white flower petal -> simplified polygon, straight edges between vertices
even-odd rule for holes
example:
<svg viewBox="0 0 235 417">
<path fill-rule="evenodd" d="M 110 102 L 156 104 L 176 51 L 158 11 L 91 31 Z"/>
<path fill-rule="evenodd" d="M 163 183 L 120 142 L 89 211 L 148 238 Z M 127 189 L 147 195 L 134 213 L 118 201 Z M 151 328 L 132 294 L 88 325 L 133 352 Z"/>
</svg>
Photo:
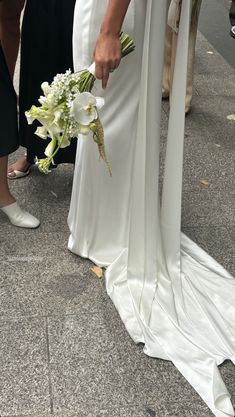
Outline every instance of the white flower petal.
<svg viewBox="0 0 235 417">
<path fill-rule="evenodd" d="M 78 133 L 82 135 L 88 135 L 90 133 L 90 129 L 89 126 L 79 125 L 78 128 Z"/>
<path fill-rule="evenodd" d="M 35 132 L 36 135 L 43 139 L 47 139 L 48 135 L 47 128 L 43 126 L 41 126 L 37 128 Z"/>
<path fill-rule="evenodd" d="M 69 137 L 65 137 L 61 145 L 61 147 L 62 149 L 67 147 L 71 145 L 70 144 L 71 138 Z"/>
<path fill-rule="evenodd" d="M 46 95 L 51 91 L 51 87 L 49 86 L 48 82 L 44 82 L 41 84 L 41 88 L 44 94 Z"/>
<path fill-rule="evenodd" d="M 57 141 L 55 138 L 53 138 L 46 148 L 44 153 L 46 153 L 44 154 L 48 157 L 51 157 L 55 149 Z"/>
<path fill-rule="evenodd" d="M 79 124 L 87 126 L 88 125 L 96 118 L 96 113 L 93 112 L 88 114 L 86 111 L 87 110 L 80 110 L 77 115 L 76 120 Z"/>
<path fill-rule="evenodd" d="M 96 105 L 96 100 L 95 96 L 88 92 L 82 92 L 76 99 L 80 104 L 81 105 L 84 107 L 88 105 Z"/>
<path fill-rule="evenodd" d="M 96 106 L 98 110 L 102 108 L 104 106 L 105 102 L 104 98 L 100 97 L 96 97 Z"/>
<path fill-rule="evenodd" d="M 26 114 L 25 115 L 27 119 L 28 124 L 30 125 L 34 122 L 35 118 L 36 117 L 32 116 L 30 112 L 28 111 L 24 113 Z"/>
</svg>

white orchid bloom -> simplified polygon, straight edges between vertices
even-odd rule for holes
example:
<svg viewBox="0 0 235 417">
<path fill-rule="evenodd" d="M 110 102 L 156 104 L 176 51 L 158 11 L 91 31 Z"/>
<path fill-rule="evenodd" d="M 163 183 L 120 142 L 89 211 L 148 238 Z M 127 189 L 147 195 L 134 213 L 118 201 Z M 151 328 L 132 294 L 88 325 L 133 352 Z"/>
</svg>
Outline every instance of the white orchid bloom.
<svg viewBox="0 0 235 417">
<path fill-rule="evenodd" d="M 52 156 L 55 149 L 57 143 L 57 139 L 55 138 L 53 138 L 48 145 L 45 150 L 45 152 L 44 152 L 47 157 L 51 157 Z"/>
<path fill-rule="evenodd" d="M 92 121 L 97 119 L 98 117 L 97 109 L 99 109 L 103 107 L 104 103 L 104 99 L 102 98 L 96 97 L 91 94 L 92 93 L 87 92 L 83 92 L 83 93 L 78 94 L 76 98 L 74 100 L 71 105 L 71 115 L 76 121 L 78 123 L 84 126 L 88 126 Z"/>
</svg>

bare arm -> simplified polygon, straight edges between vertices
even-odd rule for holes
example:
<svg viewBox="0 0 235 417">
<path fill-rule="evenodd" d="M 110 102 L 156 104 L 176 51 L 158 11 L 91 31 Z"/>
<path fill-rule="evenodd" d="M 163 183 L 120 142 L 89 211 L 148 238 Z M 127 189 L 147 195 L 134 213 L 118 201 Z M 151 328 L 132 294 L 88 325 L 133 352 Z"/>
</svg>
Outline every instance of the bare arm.
<svg viewBox="0 0 235 417">
<path fill-rule="evenodd" d="M 116 69 L 120 63 L 121 57 L 121 47 L 120 43 L 119 36 L 122 26 L 129 4 L 131 0 L 109 0 L 105 15 L 101 26 L 99 35 L 97 40 L 93 58 L 96 64 L 96 77 L 101 80 L 103 88 L 106 88 L 109 76 L 109 73 Z"/>
</svg>

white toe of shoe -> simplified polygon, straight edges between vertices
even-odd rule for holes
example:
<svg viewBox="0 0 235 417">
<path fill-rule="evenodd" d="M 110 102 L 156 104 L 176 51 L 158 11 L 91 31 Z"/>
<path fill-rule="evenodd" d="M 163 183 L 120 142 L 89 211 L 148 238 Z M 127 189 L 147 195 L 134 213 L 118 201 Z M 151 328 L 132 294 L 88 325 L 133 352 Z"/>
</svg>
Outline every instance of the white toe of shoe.
<svg viewBox="0 0 235 417">
<path fill-rule="evenodd" d="M 25 210 L 21 209 L 17 202 L 14 203 L 8 206 L 1 208 L 2 211 L 7 215 L 9 219 L 12 224 L 18 227 L 26 228 L 30 228 L 31 229 L 39 227 L 40 223 L 38 219 L 27 212 Z"/>
</svg>

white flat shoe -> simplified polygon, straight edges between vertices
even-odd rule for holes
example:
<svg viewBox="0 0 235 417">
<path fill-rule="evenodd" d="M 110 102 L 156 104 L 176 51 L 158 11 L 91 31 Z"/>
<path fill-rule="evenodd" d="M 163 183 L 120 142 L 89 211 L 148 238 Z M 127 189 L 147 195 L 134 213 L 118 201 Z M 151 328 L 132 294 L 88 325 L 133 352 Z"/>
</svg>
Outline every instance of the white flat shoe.
<svg viewBox="0 0 235 417">
<path fill-rule="evenodd" d="M 40 225 L 40 221 L 36 218 L 24 210 L 20 208 L 20 207 L 16 201 L 15 203 L 11 204 L 0 209 L 1 211 L 7 215 L 9 219 L 12 224 L 18 227 L 27 228 L 32 228 L 30 229 L 36 228 Z"/>
</svg>

